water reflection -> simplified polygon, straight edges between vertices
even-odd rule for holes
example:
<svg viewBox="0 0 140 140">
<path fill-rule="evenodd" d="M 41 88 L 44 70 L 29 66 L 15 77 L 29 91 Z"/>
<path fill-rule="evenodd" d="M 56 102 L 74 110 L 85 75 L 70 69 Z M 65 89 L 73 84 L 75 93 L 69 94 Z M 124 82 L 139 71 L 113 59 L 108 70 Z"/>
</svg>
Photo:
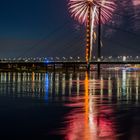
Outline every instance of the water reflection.
<svg viewBox="0 0 140 140">
<path fill-rule="evenodd" d="M 103 78 L 101 78 L 101 80 L 90 79 L 90 75 L 87 74 L 89 73 L 86 73 L 84 83 L 84 96 L 78 98 L 78 103 L 76 102 L 69 104 L 70 105 L 68 106 L 75 107 L 65 118 L 66 128 L 65 128 L 61 130 L 61 134 L 65 135 L 65 139 L 71 140 L 75 140 L 79 139 L 84 140 L 97 140 L 101 138 L 103 138 L 109 140 L 114 140 L 115 138 L 115 131 L 114 127 L 113 120 L 111 117 L 111 115 L 113 111 L 114 110 L 103 103 L 100 107 L 99 104 L 100 96 L 95 96 L 96 92 L 99 93 L 97 92 L 101 91 L 103 97 L 103 89 L 106 88 L 103 83 L 107 81 L 103 81 Z M 112 90 L 111 82 L 110 78 L 108 82 L 108 87 L 110 87 L 109 91 L 108 89 L 108 93 L 109 95 Z M 75 99 L 72 100 L 75 101 Z"/>
<path fill-rule="evenodd" d="M 48 93 L 49 87 L 49 79 L 48 74 L 46 74 L 45 85 L 45 92 L 46 90 L 45 97 L 46 102 L 48 100 L 49 92 Z"/>
<path fill-rule="evenodd" d="M 18 96 L 22 96 L 24 94 L 28 96 L 32 95 L 34 97 L 40 96 L 45 98 L 46 100 L 46 96 L 50 97 L 52 96 L 56 97 L 57 96 L 75 96 L 84 95 L 83 91 L 86 84 L 84 79 L 85 75 L 84 73 L 78 73 L 74 74 L 70 73 L 69 74 L 63 73 L 33 73 L 35 72 L 29 73 L 8 73 L 4 72 L 3 74 L 1 71 L 0 76 L 0 94 L 21 94 Z M 91 72 L 88 76 L 88 90 L 91 95 L 100 95 L 100 99 L 102 99 L 105 95 L 108 99 L 112 100 L 112 98 L 117 97 L 116 99 L 119 100 L 134 100 L 138 101 L 139 99 L 140 77 L 139 72 L 135 72 L 131 73 L 124 70 L 122 72 L 113 76 L 109 74 L 105 74 L 101 76 L 100 80 L 97 80 L 95 74 Z"/>
<path fill-rule="evenodd" d="M 102 139 L 109 140 L 117 140 L 120 133 L 118 135 L 118 119 L 115 114 L 118 107 L 123 103 L 129 105 L 133 102 L 133 104 L 139 105 L 140 76 L 140 72 L 128 72 L 125 70 L 121 71 L 116 71 L 112 73 L 106 72 L 102 74 L 100 79 L 96 79 L 96 72 L 86 73 L 34 73 L 36 72 L 28 73 L 10 73 L 2 72 L 0 74 L 0 96 L 12 96 L 20 98 L 26 98 L 24 97 L 32 98 L 36 98 L 44 101 L 48 106 L 48 103 L 52 103 L 60 102 L 64 106 L 70 108 L 70 110 L 64 117 L 63 123 L 64 125 L 57 131 L 58 135 L 63 135 L 65 140 L 75 140 L 79 139 L 88 140 L 98 140 Z"/>
</svg>

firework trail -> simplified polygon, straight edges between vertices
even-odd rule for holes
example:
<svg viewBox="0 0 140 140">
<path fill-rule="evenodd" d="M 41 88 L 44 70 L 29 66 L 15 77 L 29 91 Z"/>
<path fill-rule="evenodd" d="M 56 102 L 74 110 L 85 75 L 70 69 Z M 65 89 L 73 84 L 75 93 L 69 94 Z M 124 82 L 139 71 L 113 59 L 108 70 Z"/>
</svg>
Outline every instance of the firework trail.
<svg viewBox="0 0 140 140">
<path fill-rule="evenodd" d="M 91 31 L 90 36 L 93 36 L 94 30 L 94 25 L 95 15 L 97 7 L 95 5 L 93 12 L 92 17 L 91 21 L 92 19 L 91 24 Z M 93 39 L 90 40 L 91 44 L 93 44 Z M 92 45 L 90 48 L 90 49 L 92 53 Z"/>
</svg>

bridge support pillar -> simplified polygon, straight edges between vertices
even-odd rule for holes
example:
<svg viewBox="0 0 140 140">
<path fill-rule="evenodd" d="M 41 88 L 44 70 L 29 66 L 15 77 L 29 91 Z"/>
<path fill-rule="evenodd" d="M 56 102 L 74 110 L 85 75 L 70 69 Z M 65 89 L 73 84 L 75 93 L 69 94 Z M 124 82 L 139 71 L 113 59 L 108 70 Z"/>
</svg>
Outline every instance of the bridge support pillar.
<svg viewBox="0 0 140 140">
<path fill-rule="evenodd" d="M 62 70 L 63 68 L 66 73 L 67 71 L 67 67 L 66 63 L 63 63 L 62 68 Z"/>
<path fill-rule="evenodd" d="M 100 78 L 101 70 L 100 64 L 101 65 L 102 64 L 98 63 L 97 66 L 97 70 L 98 78 Z"/>
<path fill-rule="evenodd" d="M 73 69 L 74 67 L 74 73 L 76 70 L 76 65 L 74 63 Z"/>
<path fill-rule="evenodd" d="M 46 71 L 48 71 L 48 65 L 46 65 Z"/>
<path fill-rule="evenodd" d="M 87 71 L 90 71 L 90 63 L 88 63 L 87 66 Z"/>
<path fill-rule="evenodd" d="M 53 66 L 53 71 L 55 71 L 55 63 Z"/>
</svg>

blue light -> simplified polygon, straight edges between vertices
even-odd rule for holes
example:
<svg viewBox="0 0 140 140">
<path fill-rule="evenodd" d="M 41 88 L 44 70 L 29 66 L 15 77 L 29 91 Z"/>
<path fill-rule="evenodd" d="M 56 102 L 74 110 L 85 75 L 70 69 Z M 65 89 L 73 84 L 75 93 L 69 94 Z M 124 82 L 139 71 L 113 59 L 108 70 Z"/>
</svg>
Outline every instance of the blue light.
<svg viewBox="0 0 140 140">
<path fill-rule="evenodd" d="M 44 60 L 46 61 L 43 63 L 48 64 L 51 62 L 49 60 Z"/>
<path fill-rule="evenodd" d="M 46 74 L 45 85 L 45 101 L 48 101 L 49 91 L 49 78 L 48 74 Z"/>
<path fill-rule="evenodd" d="M 126 77 L 127 79 L 126 74 L 126 70 L 123 70 L 122 73 L 122 95 L 125 96 L 126 96 Z"/>
</svg>

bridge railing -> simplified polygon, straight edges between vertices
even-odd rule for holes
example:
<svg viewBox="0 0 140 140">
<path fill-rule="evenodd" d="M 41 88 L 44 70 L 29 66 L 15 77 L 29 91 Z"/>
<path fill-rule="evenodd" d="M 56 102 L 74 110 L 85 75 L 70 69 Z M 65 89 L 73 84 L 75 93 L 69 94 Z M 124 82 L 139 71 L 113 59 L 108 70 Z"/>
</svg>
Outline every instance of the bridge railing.
<svg viewBox="0 0 140 140">
<path fill-rule="evenodd" d="M 83 57 L 42 57 L 30 58 L 24 57 L 26 58 L 6 58 L 0 59 L 0 63 L 43 63 L 58 62 L 85 62 L 85 58 Z M 99 59 L 95 57 L 92 58 L 91 62 L 100 62 L 98 61 L 105 62 L 140 62 L 140 57 L 138 56 L 134 57 L 130 56 L 125 57 L 123 56 L 113 57 L 111 56 L 107 57 L 103 57 L 103 56 Z"/>
</svg>

